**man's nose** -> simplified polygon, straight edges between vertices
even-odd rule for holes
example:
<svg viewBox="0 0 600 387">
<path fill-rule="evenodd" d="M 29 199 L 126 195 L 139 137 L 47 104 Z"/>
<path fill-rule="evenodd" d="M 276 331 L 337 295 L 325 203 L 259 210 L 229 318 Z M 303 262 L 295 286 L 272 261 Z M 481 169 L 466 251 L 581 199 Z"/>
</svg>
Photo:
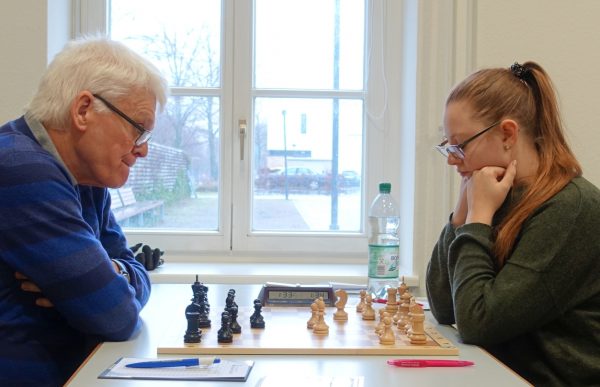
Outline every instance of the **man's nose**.
<svg viewBox="0 0 600 387">
<path fill-rule="evenodd" d="M 147 142 L 139 146 L 134 145 L 132 152 L 136 157 L 146 157 L 148 153 L 148 144 Z"/>
</svg>

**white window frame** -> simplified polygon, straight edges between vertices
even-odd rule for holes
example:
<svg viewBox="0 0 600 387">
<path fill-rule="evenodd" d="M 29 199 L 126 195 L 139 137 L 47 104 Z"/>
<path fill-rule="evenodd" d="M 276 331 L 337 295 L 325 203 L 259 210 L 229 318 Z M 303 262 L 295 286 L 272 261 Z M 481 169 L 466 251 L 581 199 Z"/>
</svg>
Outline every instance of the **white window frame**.
<svg viewBox="0 0 600 387">
<path fill-rule="evenodd" d="M 433 129 L 440 126 L 445 96 L 455 82 L 473 70 L 474 55 L 473 48 L 475 0 L 461 0 L 424 2 L 416 0 L 369 0 L 367 9 L 381 21 L 370 40 L 375 43 L 371 49 L 371 60 L 368 65 L 369 83 L 368 105 L 382 107 L 384 95 L 387 108 L 382 120 L 367 119 L 365 135 L 365 167 L 363 185 L 363 232 L 355 235 L 293 237 L 289 236 L 254 236 L 255 241 L 247 236 L 249 217 L 239 213 L 245 207 L 249 215 L 250 201 L 249 163 L 233 168 L 239 158 L 239 138 L 237 134 L 237 119 L 245 119 L 251 124 L 250 104 L 243 105 L 239 100 L 250 101 L 250 91 L 233 93 L 233 84 L 224 84 L 221 142 L 230 145 L 222 148 L 221 171 L 233 171 L 221 182 L 222 208 L 221 230 L 234 230 L 215 233 L 144 231 L 128 231 L 127 236 L 132 242 L 141 241 L 159 246 L 169 251 L 170 261 L 194 262 L 200 260 L 227 257 L 228 261 L 275 262 L 366 263 L 366 212 L 370 201 L 376 194 L 378 181 L 390 181 L 395 189 L 393 195 L 401 205 L 401 272 L 422 276 L 434 242 L 454 203 L 457 183 L 455 176 L 431 149 L 441 135 Z M 74 35 L 106 31 L 106 0 L 75 0 Z M 250 39 L 250 20 L 241 16 L 250 10 L 250 0 L 224 0 L 224 16 L 234 21 L 237 31 L 246 31 L 246 37 Z M 228 74 L 242 67 L 250 68 L 249 58 L 231 60 L 234 50 L 233 44 L 240 44 L 241 38 L 234 38 L 232 28 L 223 31 L 225 57 L 223 71 Z M 245 182 L 233 193 L 234 182 Z M 232 229 L 232 214 L 239 218 Z M 235 79 L 249 85 L 250 79 Z M 367 29 L 374 25 L 368 20 Z"/>
</svg>

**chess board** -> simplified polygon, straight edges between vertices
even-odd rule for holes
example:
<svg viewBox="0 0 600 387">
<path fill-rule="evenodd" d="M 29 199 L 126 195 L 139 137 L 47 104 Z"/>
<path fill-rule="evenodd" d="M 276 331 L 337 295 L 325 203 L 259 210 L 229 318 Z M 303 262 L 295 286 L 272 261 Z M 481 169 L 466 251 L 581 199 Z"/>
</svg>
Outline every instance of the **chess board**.
<svg viewBox="0 0 600 387">
<path fill-rule="evenodd" d="M 233 335 L 233 342 L 226 344 L 218 343 L 217 334 L 221 324 L 220 314 L 224 308 L 211 308 L 212 328 L 202 328 L 201 342 L 196 344 L 184 343 L 183 338 L 187 325 L 185 318 L 176 319 L 165 333 L 157 349 L 157 354 L 302 354 L 325 355 L 333 354 L 354 355 L 458 355 L 458 349 L 452 343 L 426 322 L 425 327 L 427 342 L 423 345 L 412 345 L 408 337 L 396 332 L 396 343 L 392 345 L 381 345 L 374 329 L 379 322 L 362 320 L 361 314 L 356 312 L 354 307 L 347 307 L 348 321 L 333 321 L 334 306 L 326 308 L 325 320 L 329 327 L 329 335 L 316 335 L 306 324 L 311 316 L 310 307 L 263 307 L 262 312 L 266 325 L 265 329 L 251 329 L 249 319 L 254 309 L 241 307 L 237 321 L 242 327 L 242 333 Z"/>
</svg>

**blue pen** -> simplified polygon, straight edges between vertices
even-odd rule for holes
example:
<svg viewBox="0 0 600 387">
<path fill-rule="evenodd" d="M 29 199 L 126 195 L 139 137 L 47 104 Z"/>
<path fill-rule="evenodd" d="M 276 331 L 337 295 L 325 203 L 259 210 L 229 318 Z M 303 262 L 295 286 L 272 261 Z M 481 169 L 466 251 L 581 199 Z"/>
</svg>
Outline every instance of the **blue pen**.
<svg viewBox="0 0 600 387">
<path fill-rule="evenodd" d="M 135 368 L 152 368 L 175 367 L 181 367 L 204 366 L 211 366 L 209 365 L 220 363 L 220 358 L 210 357 L 208 358 L 196 358 L 174 359 L 162 360 L 139 362 L 134 363 L 126 364 L 126 367 Z"/>
</svg>

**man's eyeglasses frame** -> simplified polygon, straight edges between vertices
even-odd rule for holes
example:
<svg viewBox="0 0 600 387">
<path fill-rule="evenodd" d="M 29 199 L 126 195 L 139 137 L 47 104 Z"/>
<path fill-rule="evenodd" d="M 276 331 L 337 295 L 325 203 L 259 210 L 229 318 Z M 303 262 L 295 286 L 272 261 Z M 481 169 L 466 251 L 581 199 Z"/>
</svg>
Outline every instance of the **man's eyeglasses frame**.
<svg viewBox="0 0 600 387">
<path fill-rule="evenodd" d="M 139 135 L 135 141 L 135 146 L 137 147 L 141 146 L 149 141 L 152 135 L 151 131 L 147 130 L 127 115 L 113 105 L 104 98 L 97 94 L 91 94 L 96 98 L 103 102 L 109 109 L 124 119 L 134 127 L 139 133 Z"/>
<path fill-rule="evenodd" d="M 464 149 L 466 145 L 491 129 L 502 122 L 498 121 L 493 124 L 483 129 L 474 135 L 463 142 L 459 144 L 450 145 L 446 145 L 449 141 L 446 139 L 440 144 L 434 147 L 444 156 L 447 157 L 451 155 L 459 159 L 463 160 L 465 157 Z"/>
</svg>

